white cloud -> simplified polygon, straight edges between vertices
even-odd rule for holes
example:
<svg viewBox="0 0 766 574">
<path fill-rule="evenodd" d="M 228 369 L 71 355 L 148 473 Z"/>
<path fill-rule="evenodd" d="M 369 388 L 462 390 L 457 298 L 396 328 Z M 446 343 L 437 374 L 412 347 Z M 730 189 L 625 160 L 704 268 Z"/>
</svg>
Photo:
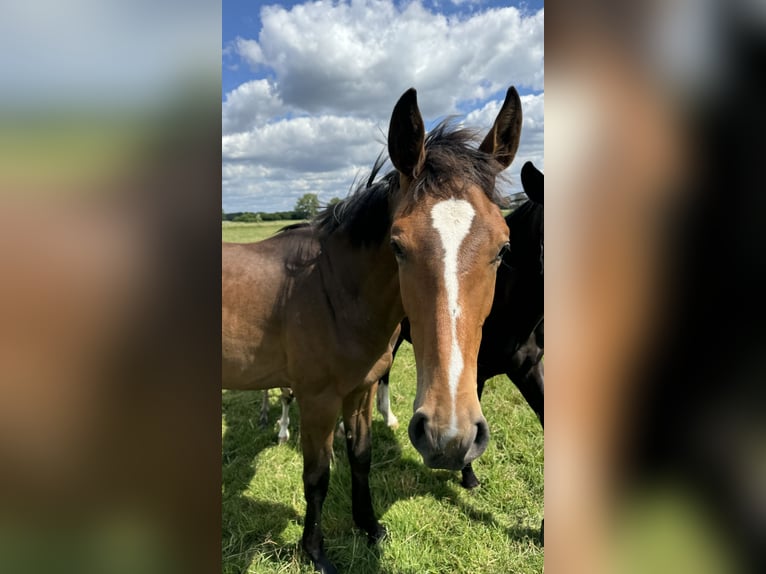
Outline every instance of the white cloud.
<svg viewBox="0 0 766 574">
<path fill-rule="evenodd" d="M 520 177 L 519 173 L 524 162 L 532 161 L 540 170 L 544 170 L 544 93 L 521 96 L 523 124 L 519 148 L 516 156 L 508 171 L 511 182 L 508 192 L 513 193 L 521 191 Z M 467 114 L 464 121 L 465 125 L 475 127 L 484 132 L 490 128 L 500 109 L 504 99 L 490 101 L 482 107 Z"/>
<path fill-rule="evenodd" d="M 518 9 L 511 7 L 492 9 L 465 18 L 449 17 L 431 12 L 415 1 L 399 9 L 389 0 L 359 0 L 349 3 L 330 4 L 319 2 L 297 5 L 288 10 L 279 6 L 265 6 L 261 13 L 263 27 L 257 40 L 238 39 L 236 45 L 240 56 L 254 67 L 267 66 L 273 70 L 283 101 L 290 106 L 313 113 L 338 110 L 382 118 L 399 95 L 411 85 L 418 88 L 427 115 L 455 113 L 457 102 L 472 99 L 484 99 L 512 84 L 538 89 L 543 87 L 543 12 L 525 17 Z"/>
<path fill-rule="evenodd" d="M 259 79 L 248 81 L 226 95 L 222 110 L 223 191 L 225 211 L 291 209 L 299 196 L 307 192 L 318 193 L 323 201 L 346 194 L 355 175 L 368 168 L 383 148 L 390 114 L 398 97 L 411 85 L 417 88 L 420 107 L 426 122 L 463 110 L 481 107 L 467 115 L 466 124 L 487 129 L 492 124 L 508 85 L 539 91 L 543 86 L 543 11 L 528 16 L 512 6 L 448 16 L 430 11 L 417 1 L 396 6 L 391 0 L 353 0 L 339 3 L 317 2 L 296 5 L 289 9 L 269 5 L 261 10 L 262 27 L 257 38 L 238 38 L 229 46 Z M 543 94 L 521 97 L 525 116 L 520 152 L 510 170 L 515 189 L 522 160 L 531 159 L 542 169 Z"/>
<path fill-rule="evenodd" d="M 375 157 L 384 147 L 383 127 L 379 122 L 333 116 L 318 116 L 280 120 L 249 132 L 225 135 L 223 139 L 223 187 L 226 195 L 225 210 L 230 211 L 256 210 L 281 211 L 292 209 L 298 197 L 307 192 L 318 193 L 323 202 L 335 196 L 345 197 L 355 178 L 369 169 Z M 533 161 L 538 168 L 543 169 L 544 94 L 522 96 L 523 123 L 521 141 L 517 156 L 507 171 L 512 184 L 505 191 L 511 193 L 521 191 L 519 171 L 526 160 Z M 497 99 L 466 115 L 464 123 L 484 133 L 490 128 L 502 104 L 502 99 Z"/>
<path fill-rule="evenodd" d="M 334 196 L 345 197 L 355 178 L 370 168 L 376 156 L 384 147 L 384 137 L 379 123 L 368 120 L 325 115 L 283 119 L 246 132 L 224 135 L 222 144 L 224 204 L 225 211 L 283 211 L 292 209 L 298 197 L 306 193 L 318 193 L 321 201 L 325 202 Z"/>
<path fill-rule="evenodd" d="M 254 40 L 249 40 L 239 37 L 235 41 L 234 45 L 236 52 L 240 54 L 245 60 L 251 64 L 251 66 L 255 67 L 266 62 L 258 42 Z"/>
<path fill-rule="evenodd" d="M 330 171 L 374 159 L 377 150 L 382 147 L 382 140 L 374 140 L 379 129 L 373 121 L 332 116 L 316 116 L 281 120 L 248 132 L 225 135 L 222 142 L 222 154 L 224 160 L 246 161 L 295 170 L 320 171 Z"/>
<path fill-rule="evenodd" d="M 345 197 L 351 189 L 352 184 L 369 166 L 349 167 L 331 171 L 305 171 L 297 172 L 291 169 L 268 167 L 246 163 L 228 163 L 223 166 L 223 182 L 227 190 L 227 202 L 223 205 L 226 212 L 245 211 L 287 211 L 292 210 L 297 199 L 305 193 L 318 193 L 320 202 L 326 203 L 333 197 Z"/>
<path fill-rule="evenodd" d="M 248 131 L 257 126 L 267 123 L 271 118 L 283 114 L 286 110 L 272 83 L 265 79 L 260 79 L 247 82 L 228 93 L 222 107 L 222 130 L 224 134 Z"/>
</svg>

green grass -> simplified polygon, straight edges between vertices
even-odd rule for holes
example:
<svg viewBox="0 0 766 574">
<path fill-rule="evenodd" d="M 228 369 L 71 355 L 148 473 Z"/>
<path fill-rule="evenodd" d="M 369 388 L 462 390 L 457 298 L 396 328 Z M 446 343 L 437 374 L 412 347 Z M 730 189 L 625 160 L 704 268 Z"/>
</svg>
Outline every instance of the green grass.
<svg viewBox="0 0 766 574">
<path fill-rule="evenodd" d="M 358 574 L 381 572 L 400 574 L 479 572 L 486 573 L 542 573 L 543 551 L 538 534 L 543 512 L 543 436 L 536 418 L 514 386 L 502 376 L 488 382 L 482 407 L 492 429 L 489 449 L 473 465 L 482 485 L 470 493 L 459 486 L 460 473 L 427 469 L 408 439 L 406 428 L 415 392 L 415 365 L 410 345 L 404 344 L 397 355 L 391 378 L 392 407 L 402 422 L 397 430 L 388 429 L 377 412 L 373 422 L 373 466 L 369 480 L 376 511 L 390 535 L 379 547 L 368 547 L 365 534 L 355 529 L 351 516 L 350 472 L 343 440 L 336 440 L 330 485 L 323 513 L 326 551 L 340 572 Z M 301 478 L 302 464 L 299 443 L 299 415 L 295 405 L 291 413 L 291 438 L 287 445 L 277 447 L 275 426 L 281 410 L 273 392 L 269 429 L 258 428 L 261 392 L 223 392 L 223 574 L 256 573 L 308 573 L 313 571 L 299 548 L 305 505 Z"/>
<path fill-rule="evenodd" d="M 368 547 L 365 534 L 355 529 L 351 515 L 351 480 L 344 440 L 336 440 L 329 490 L 322 515 L 327 555 L 343 574 L 449 574 L 466 572 L 494 574 L 542 572 L 544 551 L 538 534 L 543 514 L 543 433 L 535 416 L 513 384 L 503 376 L 487 381 L 482 406 L 492 433 L 487 451 L 472 465 L 482 485 L 470 493 L 459 485 L 460 473 L 427 469 L 406 435 L 416 387 L 414 355 L 406 342 L 399 351 L 391 375 L 391 398 L 393 411 L 400 419 L 400 428 L 391 431 L 376 411 L 373 421 L 373 460 L 370 483 L 376 513 L 390 534 L 379 546 Z M 260 392 L 223 391 L 222 454 L 223 459 L 222 558 L 224 574 L 309 573 L 313 571 L 300 546 L 305 505 L 301 475 L 302 463 L 299 442 L 300 425 L 297 405 L 291 408 L 290 440 L 286 445 L 277 446 L 275 424 L 282 410 L 273 392 L 269 429 L 259 429 L 258 422 L 262 396 Z M 229 240 L 254 241 L 280 228 L 286 222 L 224 225 L 223 238 Z"/>
<path fill-rule="evenodd" d="M 253 242 L 261 240 L 273 234 L 286 225 L 297 223 L 297 221 L 273 221 L 254 223 L 227 222 L 222 222 L 222 240 L 226 242 Z"/>
</svg>

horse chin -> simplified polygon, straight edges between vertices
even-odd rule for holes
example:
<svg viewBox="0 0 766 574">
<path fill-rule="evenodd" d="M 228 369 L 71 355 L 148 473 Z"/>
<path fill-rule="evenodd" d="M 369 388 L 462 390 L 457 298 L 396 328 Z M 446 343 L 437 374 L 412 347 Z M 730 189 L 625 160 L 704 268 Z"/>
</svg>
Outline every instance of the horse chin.
<svg viewBox="0 0 766 574">
<path fill-rule="evenodd" d="M 440 453 L 427 456 L 423 456 L 424 463 L 430 468 L 435 469 L 440 469 L 454 471 L 462 470 L 466 465 L 471 463 L 483 453 L 486 447 L 486 443 L 482 444 L 473 444 L 468 450 L 462 454 L 448 455 L 450 454 Z"/>
<path fill-rule="evenodd" d="M 442 454 L 436 454 L 438 455 L 423 456 L 423 461 L 426 466 L 433 469 L 438 469 L 456 471 L 461 470 L 465 465 L 462 460 L 458 460 L 452 457 L 449 457 Z"/>
</svg>

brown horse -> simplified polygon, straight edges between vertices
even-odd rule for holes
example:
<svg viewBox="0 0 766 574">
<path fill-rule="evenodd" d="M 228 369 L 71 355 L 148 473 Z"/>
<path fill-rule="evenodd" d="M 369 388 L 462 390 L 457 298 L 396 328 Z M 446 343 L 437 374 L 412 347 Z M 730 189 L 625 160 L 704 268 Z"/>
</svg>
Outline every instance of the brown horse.
<svg viewBox="0 0 766 574">
<path fill-rule="evenodd" d="M 310 223 L 290 226 L 273 237 L 255 244 L 224 244 L 222 258 L 222 376 L 225 389 L 292 388 L 300 409 L 304 491 L 307 504 L 302 544 L 318 572 L 337 572 L 324 553 L 320 511 L 328 489 L 334 425 L 339 411 L 343 413 L 352 478 L 352 512 L 356 524 L 375 542 L 386 534 L 374 514 L 368 483 L 371 449 L 370 430 L 372 403 L 379 377 L 390 367 L 397 326 L 406 314 L 410 320 L 419 381 L 409 436 L 428 466 L 458 470 L 485 450 L 490 435 L 476 394 L 476 361 L 483 323 L 492 305 L 496 271 L 508 241 L 508 229 L 497 205 L 496 175 L 511 163 L 517 149 L 521 126 L 521 106 L 516 89 L 510 88 L 495 123 L 477 150 L 470 131 L 439 125 L 426 138 L 414 88 L 407 91 L 395 106 L 389 126 L 388 151 L 395 170 L 373 183 L 383 162 L 377 161 L 367 184 Z"/>
</svg>

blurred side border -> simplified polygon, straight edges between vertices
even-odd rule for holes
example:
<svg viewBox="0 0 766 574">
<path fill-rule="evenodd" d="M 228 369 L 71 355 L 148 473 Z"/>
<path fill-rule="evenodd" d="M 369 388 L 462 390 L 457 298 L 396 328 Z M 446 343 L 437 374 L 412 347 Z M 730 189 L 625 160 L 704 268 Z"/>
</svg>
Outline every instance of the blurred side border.
<svg viewBox="0 0 766 574">
<path fill-rule="evenodd" d="M 0 41 L 5 79 L 0 93 L 0 319 L 0 570 L 6 572 L 214 572 L 220 570 L 220 249 L 220 84 L 221 4 L 204 2 L 106 3 L 81 2 L 64 7 L 50 1 L 8 9 Z"/>
<path fill-rule="evenodd" d="M 766 54 L 766 9 L 759 2 L 553 2 L 547 2 L 546 39 L 546 266 L 546 388 L 546 570 L 550 572 L 766 572 L 766 411 L 763 296 L 766 279 L 766 204 L 762 173 Z"/>
</svg>

